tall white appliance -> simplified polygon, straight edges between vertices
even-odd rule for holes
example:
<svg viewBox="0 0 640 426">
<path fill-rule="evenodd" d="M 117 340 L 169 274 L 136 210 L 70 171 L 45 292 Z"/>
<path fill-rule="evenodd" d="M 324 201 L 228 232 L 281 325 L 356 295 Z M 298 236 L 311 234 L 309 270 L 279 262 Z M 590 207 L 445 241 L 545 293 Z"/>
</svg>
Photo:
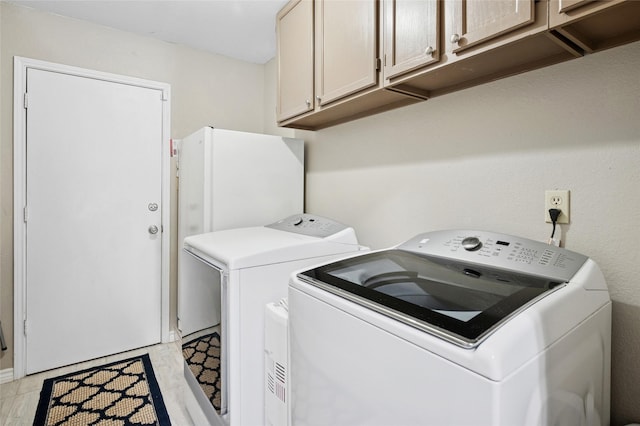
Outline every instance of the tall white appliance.
<svg viewBox="0 0 640 426">
<path fill-rule="evenodd" d="M 304 140 L 205 127 L 182 139 L 180 144 L 178 168 L 179 187 L 178 246 L 182 247 L 184 238 L 193 235 L 241 227 L 262 226 L 303 211 L 304 189 Z M 183 336 L 215 325 L 220 322 L 220 288 L 210 286 L 209 271 L 184 267 L 183 253 L 178 254 L 178 313 L 179 327 Z"/>
</svg>

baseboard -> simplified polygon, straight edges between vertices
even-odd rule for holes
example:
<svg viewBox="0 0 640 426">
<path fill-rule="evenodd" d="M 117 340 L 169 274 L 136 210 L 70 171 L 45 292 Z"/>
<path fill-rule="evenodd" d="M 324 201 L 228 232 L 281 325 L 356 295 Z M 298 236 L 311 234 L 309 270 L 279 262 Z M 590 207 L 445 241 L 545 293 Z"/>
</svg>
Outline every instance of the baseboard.
<svg viewBox="0 0 640 426">
<path fill-rule="evenodd" d="M 14 372 L 13 368 L 8 368 L 6 369 L 0 370 L 0 384 L 8 383 L 14 380 Z M 169 339 L 167 343 L 174 342 L 180 339 L 180 335 L 176 329 L 172 329 L 169 333 Z"/>
<path fill-rule="evenodd" d="M 0 371 L 0 384 L 2 384 L 10 382 L 14 380 L 14 373 L 13 368 L 9 368 L 1 370 Z"/>
</svg>

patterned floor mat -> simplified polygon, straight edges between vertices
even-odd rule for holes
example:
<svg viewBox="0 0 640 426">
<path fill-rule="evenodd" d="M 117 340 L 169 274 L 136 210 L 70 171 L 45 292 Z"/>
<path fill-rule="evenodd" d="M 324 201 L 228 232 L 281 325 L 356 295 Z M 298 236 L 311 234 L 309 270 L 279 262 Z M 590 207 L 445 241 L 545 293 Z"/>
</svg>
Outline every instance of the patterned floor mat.
<svg viewBox="0 0 640 426">
<path fill-rule="evenodd" d="M 41 394 L 34 422 L 36 426 L 105 424 L 120 425 L 148 425 L 167 426 L 171 424 L 154 374 L 149 356 L 145 355 L 45 380 Z"/>
<path fill-rule="evenodd" d="M 204 392 L 215 408 L 219 413 L 221 402 L 220 379 L 220 335 L 215 331 L 214 333 L 203 336 L 182 345 L 183 352 L 183 356 L 188 365 Z"/>
</svg>

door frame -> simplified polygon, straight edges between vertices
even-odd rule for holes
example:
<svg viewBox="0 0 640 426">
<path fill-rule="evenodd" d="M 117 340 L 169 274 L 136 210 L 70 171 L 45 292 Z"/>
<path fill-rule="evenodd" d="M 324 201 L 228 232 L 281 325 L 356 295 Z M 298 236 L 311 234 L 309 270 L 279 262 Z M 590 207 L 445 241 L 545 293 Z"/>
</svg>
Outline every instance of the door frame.
<svg viewBox="0 0 640 426">
<path fill-rule="evenodd" d="M 14 56 L 13 154 L 13 181 L 14 263 L 14 361 L 13 371 L 14 379 L 23 378 L 26 373 L 26 341 L 24 328 L 26 311 L 26 223 L 24 219 L 24 210 L 26 203 L 26 120 L 25 98 L 27 78 L 27 72 L 29 68 L 47 71 L 152 89 L 159 90 L 162 97 L 162 159 L 161 206 L 162 210 L 161 225 L 161 319 L 161 343 L 169 342 L 175 340 L 175 333 L 170 333 L 170 230 L 170 125 L 171 89 L 170 84 L 70 66 L 22 57 Z"/>
</svg>

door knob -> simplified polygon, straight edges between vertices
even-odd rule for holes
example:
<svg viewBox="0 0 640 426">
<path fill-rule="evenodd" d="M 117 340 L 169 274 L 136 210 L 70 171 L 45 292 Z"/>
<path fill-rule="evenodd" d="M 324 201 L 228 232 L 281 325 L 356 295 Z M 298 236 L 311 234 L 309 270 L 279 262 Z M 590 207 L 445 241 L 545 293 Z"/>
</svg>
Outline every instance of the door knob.
<svg viewBox="0 0 640 426">
<path fill-rule="evenodd" d="M 453 34 L 450 39 L 451 43 L 454 44 L 458 43 L 459 42 L 461 38 L 459 34 Z"/>
<path fill-rule="evenodd" d="M 151 225 L 150 227 L 149 225 L 148 232 L 151 234 L 156 234 L 158 231 L 159 230 L 157 226 L 153 225 Z"/>
</svg>

